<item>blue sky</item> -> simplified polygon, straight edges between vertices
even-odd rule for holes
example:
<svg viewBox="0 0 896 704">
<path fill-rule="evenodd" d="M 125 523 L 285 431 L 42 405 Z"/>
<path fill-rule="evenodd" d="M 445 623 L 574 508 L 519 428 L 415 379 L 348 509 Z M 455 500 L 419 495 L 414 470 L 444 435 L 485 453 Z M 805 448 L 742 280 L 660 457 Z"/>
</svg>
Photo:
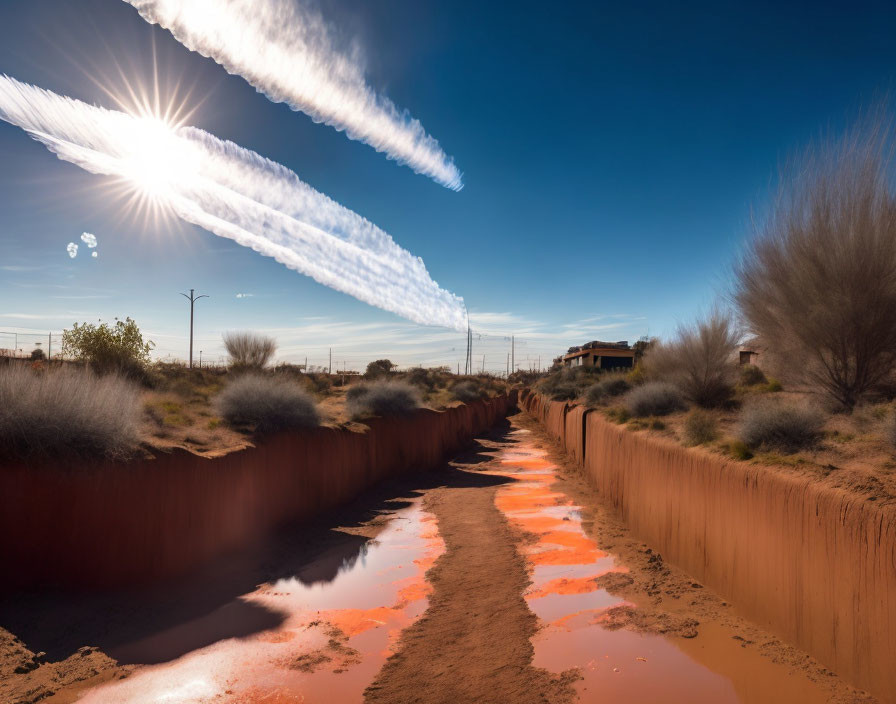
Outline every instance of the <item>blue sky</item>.
<svg viewBox="0 0 896 704">
<path fill-rule="evenodd" d="M 0 4 L 0 73 L 88 102 L 115 108 L 105 90 L 120 94 L 125 84 L 146 85 L 157 63 L 164 98 L 179 95 L 194 112 L 189 123 L 285 164 L 310 185 L 378 225 L 423 262 L 439 285 L 465 298 L 475 328 L 486 335 L 474 347 L 477 369 L 485 352 L 487 370 L 504 371 L 509 333 L 519 335 L 518 362 L 543 361 L 589 339 L 635 339 L 644 334 L 667 334 L 724 293 L 732 260 L 748 234 L 751 208 L 761 208 L 779 161 L 826 127 L 837 129 L 864 105 L 892 88 L 896 65 L 896 9 L 886 3 L 705 3 L 676 8 L 667 3 L 511 3 L 331 0 L 320 3 L 325 18 L 364 49 L 369 84 L 419 119 L 463 172 L 464 189 L 455 193 L 309 117 L 267 99 L 243 80 L 177 43 L 168 32 L 144 22 L 133 8 L 120 0 L 8 0 Z M 212 296 L 197 305 L 197 348 L 215 360 L 223 330 L 260 329 L 279 337 L 282 358 L 326 365 L 329 348 L 352 369 L 384 354 L 404 364 L 462 363 L 464 335 L 413 324 L 320 284 L 250 250 L 185 223 L 144 221 L 99 178 L 60 161 L 16 127 L 0 122 L 0 330 L 58 331 L 76 321 L 133 316 L 157 343 L 159 356 L 186 357 L 187 304 L 177 293 L 192 288 Z M 64 246 L 85 231 L 97 234 L 99 257 L 68 258 Z"/>
</svg>

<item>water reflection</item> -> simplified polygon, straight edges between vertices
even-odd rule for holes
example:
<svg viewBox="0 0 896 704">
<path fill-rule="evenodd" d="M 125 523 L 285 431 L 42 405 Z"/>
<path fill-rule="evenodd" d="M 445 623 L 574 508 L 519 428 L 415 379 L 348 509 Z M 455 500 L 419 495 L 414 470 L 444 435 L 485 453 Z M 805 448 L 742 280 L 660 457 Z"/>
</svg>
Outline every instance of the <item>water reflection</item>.
<svg viewBox="0 0 896 704">
<path fill-rule="evenodd" d="M 609 618 L 638 608 L 597 585 L 598 578 L 612 572 L 627 572 L 626 568 L 589 538 L 582 525 L 581 506 L 557 488 L 556 466 L 546 459 L 546 451 L 533 441 L 527 430 L 517 430 L 514 434 L 518 443 L 500 454 L 501 474 L 517 481 L 498 488 L 496 504 L 512 524 L 535 536 L 535 540 L 521 548 L 531 568 L 532 584 L 525 598 L 544 626 L 533 639 L 535 651 L 534 665 L 559 673 L 577 667 L 583 678 L 575 685 L 582 701 L 679 702 L 714 704 L 741 702 L 807 702 L 827 700 L 814 686 L 761 659 L 741 657 L 737 652 L 729 663 L 718 657 L 695 659 L 706 644 L 688 641 L 687 653 L 671 639 L 607 626 Z M 761 692 L 744 684 L 755 678 L 765 678 L 770 683 Z M 720 641 L 719 652 L 731 652 L 732 646 Z M 713 670 L 703 664 L 700 660 L 713 662 Z"/>
<path fill-rule="evenodd" d="M 126 680 L 90 691 L 83 702 L 358 702 L 387 657 L 401 632 L 425 611 L 430 588 L 423 575 L 445 549 L 434 518 L 416 501 L 400 511 L 377 537 L 351 558 L 338 551 L 323 554 L 318 561 L 293 575 L 264 585 L 204 617 L 205 624 L 186 623 L 151 637 L 155 639 L 172 639 L 229 619 L 227 611 L 239 604 L 256 606 L 279 615 L 283 622 L 274 628 L 240 638 L 228 638 L 198 649 L 166 664 L 145 668 Z M 136 651 L 151 649 L 152 643 L 140 642 L 130 645 Z"/>
</svg>

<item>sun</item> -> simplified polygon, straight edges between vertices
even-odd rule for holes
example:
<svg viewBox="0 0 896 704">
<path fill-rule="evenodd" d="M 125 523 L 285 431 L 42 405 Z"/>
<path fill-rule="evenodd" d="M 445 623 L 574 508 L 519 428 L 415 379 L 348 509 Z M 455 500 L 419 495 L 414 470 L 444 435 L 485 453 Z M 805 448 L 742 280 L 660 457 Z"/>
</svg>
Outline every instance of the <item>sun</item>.
<svg viewBox="0 0 896 704">
<path fill-rule="evenodd" d="M 194 148 L 190 141 L 178 135 L 176 126 L 161 118 L 151 115 L 135 117 L 132 127 L 134 133 L 128 149 L 121 159 L 122 176 L 144 197 L 163 205 L 176 195 L 178 188 L 186 185 L 197 176 L 197 160 Z"/>
</svg>

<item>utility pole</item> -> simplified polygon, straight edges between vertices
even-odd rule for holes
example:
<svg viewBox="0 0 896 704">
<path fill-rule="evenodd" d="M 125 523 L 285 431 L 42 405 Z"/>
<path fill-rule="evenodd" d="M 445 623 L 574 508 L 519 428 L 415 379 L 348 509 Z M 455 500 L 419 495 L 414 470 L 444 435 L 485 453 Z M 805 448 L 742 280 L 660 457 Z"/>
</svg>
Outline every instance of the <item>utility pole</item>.
<svg viewBox="0 0 896 704">
<path fill-rule="evenodd" d="M 515 360 L 515 336 L 512 335 L 511 360 L 511 371 L 514 372 L 516 371 Z"/>
<path fill-rule="evenodd" d="M 189 300 L 191 304 L 190 311 L 190 332 L 189 355 L 189 368 L 193 369 L 193 339 L 194 317 L 194 306 L 196 301 L 207 296 L 207 295 L 194 296 L 194 289 L 191 288 L 189 296 L 184 293 L 180 294 Z"/>
<path fill-rule="evenodd" d="M 308 374 L 308 360 L 306 355 L 305 360 L 305 362 L 304 373 Z"/>
<path fill-rule="evenodd" d="M 328 374 L 332 374 L 332 348 L 329 348 L 329 359 Z"/>
<path fill-rule="evenodd" d="M 202 350 L 200 350 L 199 353 L 199 367 L 201 370 L 202 366 Z"/>
<path fill-rule="evenodd" d="M 51 348 L 52 340 L 52 333 L 51 333 L 49 334 L 48 335 L 48 348 L 47 359 L 50 360 L 52 352 Z"/>
<path fill-rule="evenodd" d="M 507 355 L 506 368 L 506 375 L 509 379 L 510 371 L 510 354 L 508 351 Z"/>
</svg>

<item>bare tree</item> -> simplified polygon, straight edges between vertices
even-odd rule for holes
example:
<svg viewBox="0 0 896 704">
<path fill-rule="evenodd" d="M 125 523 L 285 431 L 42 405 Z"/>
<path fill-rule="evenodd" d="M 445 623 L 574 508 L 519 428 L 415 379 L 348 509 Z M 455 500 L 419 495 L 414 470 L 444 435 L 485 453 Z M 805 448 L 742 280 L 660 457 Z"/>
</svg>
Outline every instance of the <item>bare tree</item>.
<svg viewBox="0 0 896 704">
<path fill-rule="evenodd" d="M 645 354 L 643 361 L 644 371 L 649 377 L 666 381 L 673 384 L 692 402 L 705 407 L 717 406 L 730 398 L 735 374 L 735 354 L 739 340 L 739 334 L 730 317 L 720 310 L 714 310 L 703 319 L 692 324 L 680 326 L 671 340 L 665 342 L 655 341 Z"/>
<path fill-rule="evenodd" d="M 238 369 L 262 369 L 270 362 L 277 349 L 276 341 L 270 337 L 248 332 L 228 332 L 223 335 L 223 342 L 229 357 L 231 367 Z"/>
<path fill-rule="evenodd" d="M 762 223 L 737 268 L 734 297 L 749 328 L 765 342 L 780 374 L 793 380 L 815 385 L 850 410 L 867 391 L 884 380 L 896 363 L 896 199 L 894 195 L 892 122 L 879 110 L 841 138 L 817 142 L 783 172 L 778 194 L 768 218 Z"/>
</svg>

